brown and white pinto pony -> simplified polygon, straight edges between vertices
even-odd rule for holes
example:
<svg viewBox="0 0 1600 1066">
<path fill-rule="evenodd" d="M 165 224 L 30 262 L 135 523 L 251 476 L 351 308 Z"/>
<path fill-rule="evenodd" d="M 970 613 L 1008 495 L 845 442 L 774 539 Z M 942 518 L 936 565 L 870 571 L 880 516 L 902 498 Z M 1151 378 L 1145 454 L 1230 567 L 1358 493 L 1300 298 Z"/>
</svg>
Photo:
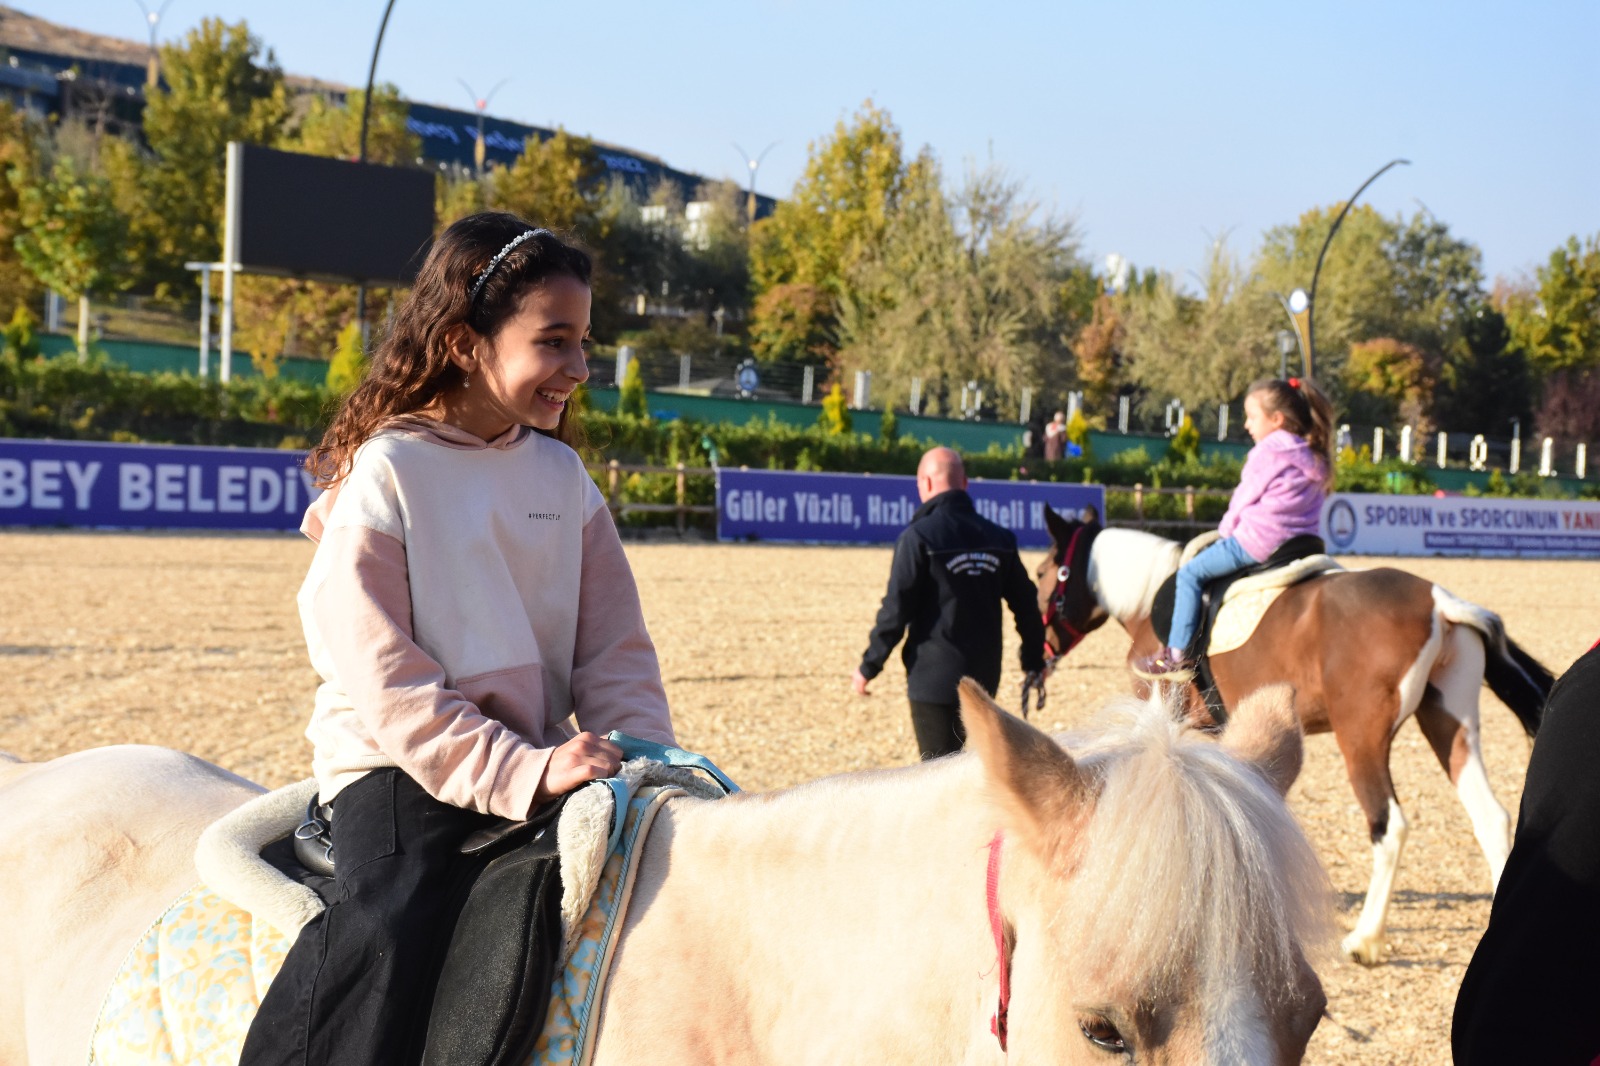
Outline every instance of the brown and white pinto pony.
<svg viewBox="0 0 1600 1066">
<path fill-rule="evenodd" d="M 1391 567 L 1326 573 L 1283 590 L 1244 646 L 1209 658 L 1217 689 L 1227 709 L 1264 685 L 1288 683 L 1296 692 L 1295 704 L 1306 734 L 1333 732 L 1369 827 L 1374 867 L 1360 917 L 1342 945 L 1346 955 L 1369 966 L 1380 961 L 1388 906 L 1408 827 L 1394 790 L 1388 762 L 1392 738 L 1408 717 L 1414 717 L 1456 789 L 1488 864 L 1491 890 L 1497 883 L 1511 847 L 1511 821 L 1492 791 L 1481 756 L 1478 698 L 1484 682 L 1514 711 L 1531 738 L 1554 678 L 1506 635 L 1500 617 L 1423 579 Z M 1051 649 L 1063 655 L 1088 633 L 1114 618 L 1132 638 L 1129 663 L 1160 648 L 1150 617 L 1157 590 L 1178 567 L 1182 545 L 1152 534 L 1124 529 L 1097 529 L 1047 510 L 1052 547 L 1037 571 L 1039 603 Z M 1199 725 L 1210 721 L 1199 692 L 1190 685 L 1188 712 Z M 1090 544 L 1087 561 L 1075 545 Z M 1136 691 L 1149 685 L 1135 676 Z"/>
</svg>

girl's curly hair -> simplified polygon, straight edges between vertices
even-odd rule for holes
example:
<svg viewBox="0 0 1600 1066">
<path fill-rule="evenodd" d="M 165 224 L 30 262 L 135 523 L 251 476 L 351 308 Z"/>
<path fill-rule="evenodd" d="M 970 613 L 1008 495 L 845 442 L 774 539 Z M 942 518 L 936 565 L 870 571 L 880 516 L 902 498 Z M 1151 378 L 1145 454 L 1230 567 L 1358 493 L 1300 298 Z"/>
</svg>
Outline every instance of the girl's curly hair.
<svg viewBox="0 0 1600 1066">
<path fill-rule="evenodd" d="M 491 341 L 517 311 L 525 290 L 553 276 L 569 276 L 589 285 L 593 263 L 586 252 L 543 230 L 522 241 L 499 261 L 473 298 L 474 283 L 507 244 L 535 227 L 513 214 L 484 211 L 461 219 L 450 226 L 433 245 L 411 291 L 397 311 L 392 327 L 379 343 L 363 380 L 341 404 L 320 443 L 311 451 L 306 464 L 321 488 L 330 488 L 348 474 L 356 450 L 390 418 L 426 408 L 446 390 L 461 385 L 464 373 L 448 358 L 449 340 L 463 325 Z M 569 422 L 573 405 L 567 405 L 552 436 L 576 447 L 577 427 Z"/>
</svg>

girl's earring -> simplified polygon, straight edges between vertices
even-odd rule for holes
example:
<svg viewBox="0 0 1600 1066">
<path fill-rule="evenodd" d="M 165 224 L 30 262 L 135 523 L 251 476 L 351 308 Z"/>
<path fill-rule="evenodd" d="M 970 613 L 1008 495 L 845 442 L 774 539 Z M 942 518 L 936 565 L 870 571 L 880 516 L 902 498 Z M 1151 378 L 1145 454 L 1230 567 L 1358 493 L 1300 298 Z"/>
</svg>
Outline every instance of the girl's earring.
<svg viewBox="0 0 1600 1066">
<path fill-rule="evenodd" d="M 463 390 L 470 388 L 470 373 L 464 372 Z"/>
</svg>

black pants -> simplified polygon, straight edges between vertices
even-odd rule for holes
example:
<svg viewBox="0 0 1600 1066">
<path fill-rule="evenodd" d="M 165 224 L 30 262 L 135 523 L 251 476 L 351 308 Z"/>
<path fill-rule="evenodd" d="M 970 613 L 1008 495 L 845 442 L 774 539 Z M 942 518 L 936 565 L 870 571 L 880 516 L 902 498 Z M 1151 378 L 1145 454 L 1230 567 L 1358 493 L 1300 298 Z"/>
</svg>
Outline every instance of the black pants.
<svg viewBox="0 0 1600 1066">
<path fill-rule="evenodd" d="M 922 760 L 931 760 L 960 751 L 964 745 L 966 737 L 964 726 L 960 718 L 958 703 L 942 703 L 911 700 L 910 705 L 914 730 Z"/>
<path fill-rule="evenodd" d="M 383 769 L 368 774 L 335 797 L 332 830 L 335 849 L 335 903 L 303 929 L 266 994 L 246 1040 L 239 1066 L 394 1066 L 419 1060 L 439 965 L 456 921 L 463 885 L 482 860 L 458 854 L 465 836 L 495 821 L 488 816 L 439 802 L 398 769 Z"/>
<path fill-rule="evenodd" d="M 1494 898 L 1489 923 L 1461 983 L 1453 1016 L 1452 1045 L 1456 1066 L 1485 1066 L 1520 1062 L 1589 1064 L 1600 1052 L 1600 856 L 1600 648 L 1580 658 L 1553 688 L 1530 758 L 1514 844 Z"/>
</svg>

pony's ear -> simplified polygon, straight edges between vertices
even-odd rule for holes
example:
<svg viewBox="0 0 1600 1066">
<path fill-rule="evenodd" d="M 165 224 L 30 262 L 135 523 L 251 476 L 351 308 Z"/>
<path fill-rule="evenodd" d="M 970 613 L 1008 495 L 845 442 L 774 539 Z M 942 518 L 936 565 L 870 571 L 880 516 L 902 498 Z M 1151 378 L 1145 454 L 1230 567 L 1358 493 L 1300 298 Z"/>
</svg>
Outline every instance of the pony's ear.
<svg viewBox="0 0 1600 1066">
<path fill-rule="evenodd" d="M 1056 547 L 1061 547 L 1066 545 L 1070 539 L 1074 524 L 1056 512 L 1047 504 L 1045 508 L 1045 519 L 1048 531 Z"/>
<path fill-rule="evenodd" d="M 1302 729 L 1294 706 L 1295 689 L 1285 683 L 1262 687 L 1241 700 L 1225 726 L 1221 747 L 1257 767 L 1281 794 L 1286 795 L 1300 772 L 1303 759 Z"/>
<path fill-rule="evenodd" d="M 1006 827 L 1019 834 L 1040 856 L 1048 858 L 1068 823 L 1087 797 L 1088 789 L 1084 775 L 1069 755 L 1049 736 L 997 706 L 977 682 L 965 677 L 959 687 L 962 718 L 970 747 L 982 762 L 989 786 L 1001 804 Z"/>
</svg>

